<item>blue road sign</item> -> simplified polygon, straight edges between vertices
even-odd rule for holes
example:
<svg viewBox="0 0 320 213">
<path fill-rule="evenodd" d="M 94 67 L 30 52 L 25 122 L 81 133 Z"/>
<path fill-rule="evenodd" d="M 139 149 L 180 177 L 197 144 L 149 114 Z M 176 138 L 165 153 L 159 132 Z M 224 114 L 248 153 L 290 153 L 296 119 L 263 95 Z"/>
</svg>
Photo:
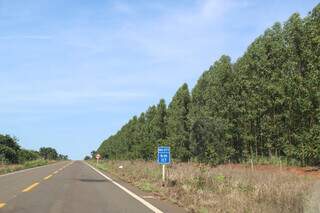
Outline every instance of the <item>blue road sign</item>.
<svg viewBox="0 0 320 213">
<path fill-rule="evenodd" d="M 163 165 L 166 164 L 170 164 L 171 159 L 170 152 L 170 147 L 166 146 L 162 146 L 158 147 L 158 163 Z"/>
</svg>

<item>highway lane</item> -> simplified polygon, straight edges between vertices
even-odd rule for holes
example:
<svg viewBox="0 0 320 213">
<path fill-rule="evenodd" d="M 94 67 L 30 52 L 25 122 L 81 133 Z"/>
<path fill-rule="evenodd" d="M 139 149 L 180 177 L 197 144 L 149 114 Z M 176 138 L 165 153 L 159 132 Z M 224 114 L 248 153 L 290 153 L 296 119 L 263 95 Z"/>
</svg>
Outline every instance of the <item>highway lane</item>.
<svg viewBox="0 0 320 213">
<path fill-rule="evenodd" d="M 63 162 L 29 171 L 21 173 L 0 177 L 0 212 L 7 213 L 71 213 L 75 212 L 79 213 L 90 212 L 94 213 L 105 212 L 128 212 L 133 213 L 162 212 L 159 208 L 152 205 L 139 197 L 138 199 L 128 192 L 115 184 L 112 180 L 107 179 L 84 163 L 79 160 L 74 162 Z M 1 207 L 1 202 L 5 205 Z"/>
<path fill-rule="evenodd" d="M 32 183 L 41 181 L 42 177 L 47 176 L 47 174 L 53 173 L 53 172 L 70 164 L 70 162 L 65 161 L 63 162 L 59 162 L 57 163 L 44 166 L 16 172 L 3 175 L 0 175 L 0 206 L 1 208 L 1 203 L 7 202 L 16 197 L 23 190 Z"/>
</svg>

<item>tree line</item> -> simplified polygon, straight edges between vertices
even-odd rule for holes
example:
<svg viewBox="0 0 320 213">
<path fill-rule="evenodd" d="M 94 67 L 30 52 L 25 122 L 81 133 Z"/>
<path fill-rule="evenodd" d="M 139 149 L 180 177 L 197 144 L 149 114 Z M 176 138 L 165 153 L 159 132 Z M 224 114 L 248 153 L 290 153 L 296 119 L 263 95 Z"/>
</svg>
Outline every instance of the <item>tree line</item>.
<svg viewBox="0 0 320 213">
<path fill-rule="evenodd" d="M 23 163 L 27 161 L 38 160 L 36 159 L 55 160 L 67 160 L 69 156 L 60 154 L 56 151 L 56 149 L 49 147 L 41 147 L 38 151 L 25 149 L 20 146 L 16 137 L 12 137 L 9 135 L 4 135 L 0 134 L 0 162 L 5 163 Z"/>
<path fill-rule="evenodd" d="M 177 91 L 168 106 L 162 98 L 157 105 L 149 107 L 147 111 L 135 116 L 116 133 L 104 141 L 97 151 L 105 158 L 118 159 L 134 159 L 155 160 L 158 145 L 170 145 L 173 158 L 183 161 L 193 160 L 201 162 L 216 164 L 227 162 L 240 162 L 259 157 L 282 157 L 303 165 L 312 165 L 320 163 L 320 16 L 320 3 L 304 18 L 301 18 L 299 14 L 295 12 L 284 24 L 276 23 L 255 40 L 247 49 L 243 56 L 238 59 L 233 63 L 229 56 L 224 55 L 202 74 L 195 86 L 190 92 L 187 84 L 183 84 Z"/>
</svg>

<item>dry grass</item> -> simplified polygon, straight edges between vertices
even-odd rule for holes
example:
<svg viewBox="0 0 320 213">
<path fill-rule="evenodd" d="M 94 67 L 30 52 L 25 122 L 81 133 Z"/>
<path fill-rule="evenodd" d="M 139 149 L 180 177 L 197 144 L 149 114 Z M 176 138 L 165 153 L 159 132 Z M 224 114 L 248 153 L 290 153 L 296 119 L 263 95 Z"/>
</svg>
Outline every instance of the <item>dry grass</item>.
<svg viewBox="0 0 320 213">
<path fill-rule="evenodd" d="M 57 161 L 50 160 L 46 160 L 38 159 L 40 160 L 28 161 L 22 164 L 17 164 L 1 165 L 0 163 L 0 175 L 4 174 L 21 170 L 31 168 L 40 166 L 45 165 L 56 162 Z"/>
<path fill-rule="evenodd" d="M 161 166 L 153 162 L 135 161 L 103 161 L 98 167 L 111 173 L 114 174 L 146 191 L 151 191 L 163 197 L 167 197 L 174 202 L 186 208 L 191 212 L 257 212 L 303 212 L 304 208 L 309 192 L 313 185 L 317 181 L 314 177 L 300 176 L 286 172 L 272 171 L 252 171 L 246 167 L 232 168 L 227 165 L 224 166 L 214 167 L 192 163 L 179 163 L 172 165 L 168 168 L 168 176 L 165 188 L 161 186 Z M 123 169 L 117 168 L 123 164 Z"/>
<path fill-rule="evenodd" d="M 3 174 L 4 174 L 16 171 L 23 169 L 24 169 L 23 165 L 15 164 L 11 165 L 0 165 L 0 175 Z"/>
</svg>

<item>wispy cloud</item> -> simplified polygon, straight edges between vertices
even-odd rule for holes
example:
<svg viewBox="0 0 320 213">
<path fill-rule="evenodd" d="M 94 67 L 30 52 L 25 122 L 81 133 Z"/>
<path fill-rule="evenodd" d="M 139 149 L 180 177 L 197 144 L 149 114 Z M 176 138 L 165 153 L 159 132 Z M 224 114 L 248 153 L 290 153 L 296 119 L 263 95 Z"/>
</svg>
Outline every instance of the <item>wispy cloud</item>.
<svg viewBox="0 0 320 213">
<path fill-rule="evenodd" d="M 205 0 L 203 1 L 196 1 L 193 8 L 179 8 L 173 9 L 163 15 L 145 22 L 140 25 L 136 25 L 129 22 L 121 29 L 123 40 L 130 40 L 134 46 L 149 55 L 154 62 L 164 62 L 170 60 L 181 60 L 188 56 L 194 54 L 208 44 L 209 35 L 216 29 L 217 32 L 213 40 L 210 36 L 210 44 L 218 46 L 223 43 L 224 37 L 216 26 L 223 22 L 229 12 L 233 9 L 242 7 L 245 5 L 232 0 L 222 1 L 224 0 Z"/>
<path fill-rule="evenodd" d="M 79 91 L 75 92 L 71 91 L 62 91 L 56 90 L 58 91 L 39 92 L 27 93 L 23 92 L 14 94 L 10 94 L 10 96 L 1 95 L 1 100 L 2 104 L 10 104 L 14 103 L 25 104 L 31 103 L 42 104 L 65 105 L 74 104 L 99 100 L 103 102 L 120 102 L 139 99 L 144 98 L 148 96 L 148 94 L 144 92 L 126 91 Z"/>
<path fill-rule="evenodd" d="M 175 24 L 182 24 L 194 27 L 195 25 L 199 26 L 200 25 L 207 24 L 208 20 L 212 24 L 222 18 L 223 18 L 224 14 L 235 5 L 233 4 L 233 0 L 206 0 L 202 1 L 197 1 L 195 7 L 190 10 L 185 10 L 177 11 L 171 15 L 173 16 L 167 18 L 170 20 L 166 20 L 170 23 L 169 21 L 176 21 L 176 23 L 172 22 Z"/>
<path fill-rule="evenodd" d="M 40 40 L 49 40 L 53 39 L 53 36 L 47 35 L 3 35 L 1 36 L 0 34 L 0 39 L 3 40 L 21 39 Z"/>
<path fill-rule="evenodd" d="M 113 10 L 118 13 L 127 14 L 131 14 L 135 12 L 135 11 L 128 3 L 121 1 L 117 1 L 113 2 L 112 6 L 112 10 Z"/>
</svg>

